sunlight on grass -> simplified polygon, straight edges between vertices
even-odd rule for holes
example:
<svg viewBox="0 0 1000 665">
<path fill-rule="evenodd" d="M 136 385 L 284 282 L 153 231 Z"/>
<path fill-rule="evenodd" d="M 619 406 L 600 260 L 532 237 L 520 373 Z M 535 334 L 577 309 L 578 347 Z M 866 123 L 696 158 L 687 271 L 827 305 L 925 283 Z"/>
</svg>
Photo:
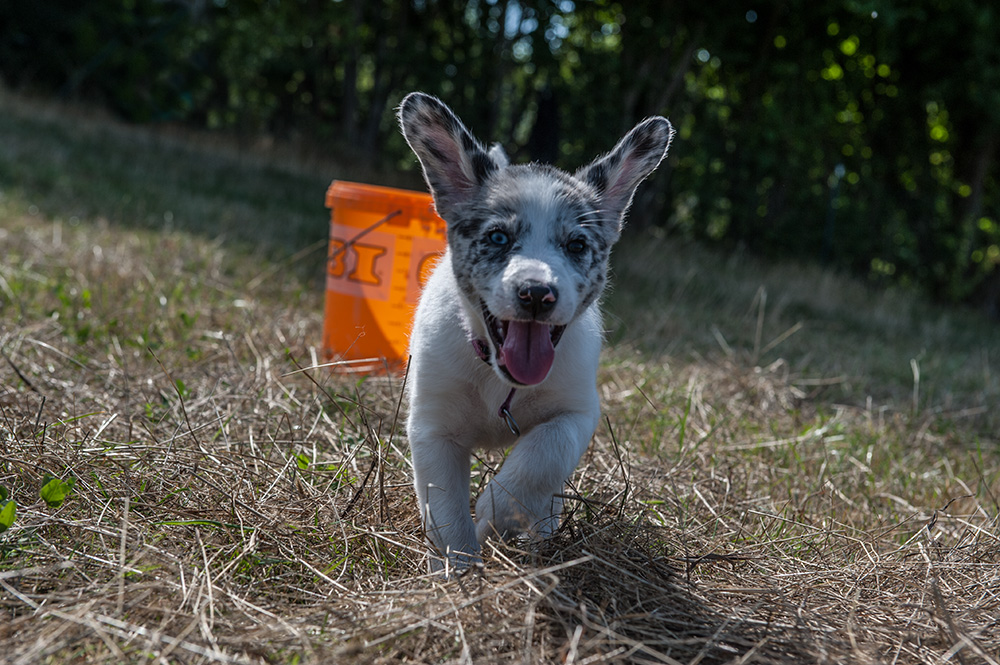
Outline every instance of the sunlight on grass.
<svg viewBox="0 0 1000 665">
<path fill-rule="evenodd" d="M 427 575 L 401 422 L 399 377 L 347 377 L 316 369 L 322 319 L 322 251 L 302 253 L 327 231 L 320 174 L 296 174 L 137 136 L 135 130 L 97 122 L 79 134 L 53 111 L 38 117 L 0 113 L 0 192 L 0 506 L 7 529 L 0 534 L 0 639 L 13 662 L 358 662 L 566 662 L 585 662 L 939 663 L 960 652 L 969 662 L 994 662 L 1000 643 L 1000 457 L 996 329 L 966 312 L 934 308 L 910 294 L 883 293 L 810 267 L 770 266 L 649 237 L 627 237 L 615 257 L 615 287 L 606 298 L 610 343 L 599 374 L 605 418 L 564 495 L 568 517 L 550 543 L 488 545 L 485 569 L 449 582 Z M 475 483 L 488 479 L 498 460 L 488 455 L 477 461 Z"/>
</svg>

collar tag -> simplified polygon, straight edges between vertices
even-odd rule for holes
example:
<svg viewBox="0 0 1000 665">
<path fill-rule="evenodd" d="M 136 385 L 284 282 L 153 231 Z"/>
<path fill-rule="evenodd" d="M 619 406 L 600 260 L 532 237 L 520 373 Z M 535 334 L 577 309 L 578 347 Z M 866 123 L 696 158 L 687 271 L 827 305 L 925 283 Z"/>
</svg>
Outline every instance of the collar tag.
<svg viewBox="0 0 1000 665">
<path fill-rule="evenodd" d="M 501 406 L 499 410 L 498 415 L 504 420 L 512 434 L 516 437 L 520 437 L 520 431 L 518 426 L 510 411 L 510 405 L 516 390 L 516 388 L 512 388 L 503 404 Z"/>
</svg>

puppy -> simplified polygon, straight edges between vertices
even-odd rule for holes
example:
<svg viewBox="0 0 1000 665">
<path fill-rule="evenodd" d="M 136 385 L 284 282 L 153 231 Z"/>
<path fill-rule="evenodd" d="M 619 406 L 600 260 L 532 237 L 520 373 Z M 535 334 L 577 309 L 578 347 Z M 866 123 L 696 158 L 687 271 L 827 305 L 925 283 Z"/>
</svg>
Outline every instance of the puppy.
<svg viewBox="0 0 1000 665">
<path fill-rule="evenodd" d="M 398 111 L 403 135 L 419 160 L 439 214 L 447 223 L 448 249 L 426 283 L 417 308 L 410 342 L 408 435 L 411 446 L 415 488 L 425 532 L 435 551 L 431 559 L 432 570 L 463 568 L 479 560 L 480 545 L 490 536 L 544 538 L 556 531 L 562 507 L 560 492 L 593 437 L 600 414 L 596 377 L 602 340 L 602 324 L 598 301 L 606 283 L 610 250 L 618 238 L 636 187 L 665 157 L 674 132 L 668 120 L 652 116 L 632 129 L 611 151 L 571 175 L 546 164 L 510 165 L 499 145 L 488 151 L 440 99 L 414 92 L 404 99 Z M 475 503 L 475 521 L 470 513 L 470 459 L 474 449 L 511 448 L 505 462 Z"/>
</svg>

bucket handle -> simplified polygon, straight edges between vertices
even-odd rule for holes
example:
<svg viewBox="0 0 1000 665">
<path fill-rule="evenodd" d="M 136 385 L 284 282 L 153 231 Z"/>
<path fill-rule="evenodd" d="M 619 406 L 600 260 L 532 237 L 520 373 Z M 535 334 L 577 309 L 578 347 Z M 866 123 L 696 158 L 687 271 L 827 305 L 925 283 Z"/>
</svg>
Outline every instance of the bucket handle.
<svg viewBox="0 0 1000 665">
<path fill-rule="evenodd" d="M 402 214 L 402 210 L 395 210 L 366 228 L 362 230 L 352 238 L 344 242 L 344 244 L 333 252 L 328 255 L 328 263 L 349 249 L 358 241 L 370 232 L 394 218 Z"/>
</svg>

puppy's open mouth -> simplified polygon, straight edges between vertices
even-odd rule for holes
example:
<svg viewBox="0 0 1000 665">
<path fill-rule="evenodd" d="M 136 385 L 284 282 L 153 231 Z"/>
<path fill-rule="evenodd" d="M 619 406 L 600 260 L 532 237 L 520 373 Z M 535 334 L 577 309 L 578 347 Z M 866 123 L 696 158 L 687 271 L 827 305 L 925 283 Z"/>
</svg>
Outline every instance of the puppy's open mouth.
<svg viewBox="0 0 1000 665">
<path fill-rule="evenodd" d="M 524 385 L 534 385 L 540 383 L 547 377 L 555 358 L 555 348 L 565 331 L 566 325 L 555 326 L 536 321 L 502 320 L 498 319 L 490 313 L 485 304 L 481 303 L 484 320 L 492 342 L 497 351 L 497 363 L 514 382 Z"/>
</svg>

